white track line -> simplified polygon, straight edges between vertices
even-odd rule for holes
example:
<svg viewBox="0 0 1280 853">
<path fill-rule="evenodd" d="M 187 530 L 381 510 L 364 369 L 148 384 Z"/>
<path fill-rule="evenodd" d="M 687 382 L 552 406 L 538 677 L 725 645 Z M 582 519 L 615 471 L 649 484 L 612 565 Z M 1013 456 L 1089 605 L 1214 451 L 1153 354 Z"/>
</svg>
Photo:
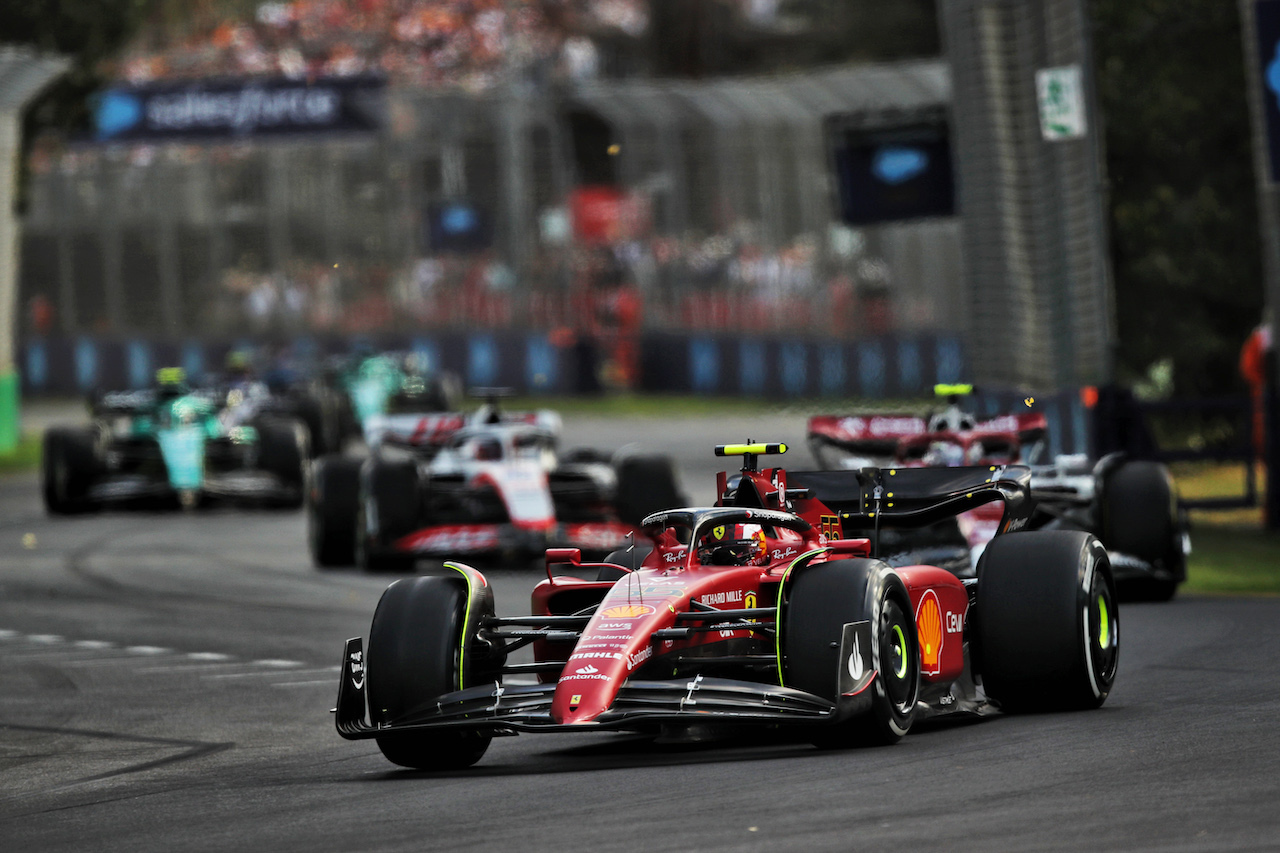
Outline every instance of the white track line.
<svg viewBox="0 0 1280 853">
<path fill-rule="evenodd" d="M 280 688 L 305 687 L 321 685 L 333 686 L 335 683 L 335 679 L 329 678 L 329 679 L 294 682 L 281 682 L 273 683 L 269 686 Z"/>
</svg>

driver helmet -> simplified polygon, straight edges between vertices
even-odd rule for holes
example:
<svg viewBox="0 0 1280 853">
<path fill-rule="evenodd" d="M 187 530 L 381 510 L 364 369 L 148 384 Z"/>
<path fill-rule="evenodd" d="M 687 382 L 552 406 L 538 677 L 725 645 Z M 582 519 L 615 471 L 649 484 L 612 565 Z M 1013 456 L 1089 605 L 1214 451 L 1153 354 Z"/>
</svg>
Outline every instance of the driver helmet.
<svg viewBox="0 0 1280 853">
<path fill-rule="evenodd" d="M 189 392 L 189 388 L 187 384 L 185 370 L 180 367 L 166 367 L 158 370 L 155 375 L 157 396 L 161 399 L 165 400 L 183 396 Z"/>
<path fill-rule="evenodd" d="M 698 558 L 703 565 L 764 565 L 766 549 L 765 538 L 762 526 L 755 524 L 723 524 L 714 526 L 700 538 L 698 545 Z"/>
</svg>

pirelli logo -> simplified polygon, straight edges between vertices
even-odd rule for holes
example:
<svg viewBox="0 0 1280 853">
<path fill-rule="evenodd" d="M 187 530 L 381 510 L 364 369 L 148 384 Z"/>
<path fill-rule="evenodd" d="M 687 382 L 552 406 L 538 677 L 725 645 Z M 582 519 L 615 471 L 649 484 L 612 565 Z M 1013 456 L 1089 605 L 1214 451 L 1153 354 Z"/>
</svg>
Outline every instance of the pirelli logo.
<svg viewBox="0 0 1280 853">
<path fill-rule="evenodd" d="M 822 535 L 829 539 L 838 539 L 842 538 L 842 530 L 839 517 L 835 515 L 822 515 L 820 518 L 820 531 Z"/>
</svg>

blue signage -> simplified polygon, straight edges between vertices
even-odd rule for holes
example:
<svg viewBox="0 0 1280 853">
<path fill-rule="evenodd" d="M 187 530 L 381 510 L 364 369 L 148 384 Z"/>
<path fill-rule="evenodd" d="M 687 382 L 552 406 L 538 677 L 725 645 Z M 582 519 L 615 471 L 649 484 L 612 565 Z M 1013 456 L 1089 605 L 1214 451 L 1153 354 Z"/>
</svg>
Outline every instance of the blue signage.
<svg viewBox="0 0 1280 853">
<path fill-rule="evenodd" d="M 468 383 L 473 386 L 489 386 L 495 383 L 498 376 L 499 358 L 498 349 L 494 338 L 490 335 L 480 335 L 471 338 L 468 342 Z"/>
<path fill-rule="evenodd" d="M 884 393 L 886 381 L 886 360 L 882 345 L 879 341 L 864 341 L 859 344 L 858 349 L 859 360 L 858 373 L 861 393 L 865 396 L 874 397 L 880 397 Z"/>
<path fill-rule="evenodd" d="M 170 82 L 114 87 L 98 96 L 94 110 L 95 137 L 100 141 L 149 141 L 176 139 L 242 137 L 329 131 L 374 131 L 382 127 L 384 80 L 376 75 L 344 78 L 322 78 L 312 81 L 283 78 L 234 80 L 226 79 Z"/>
<path fill-rule="evenodd" d="M 713 338 L 694 338 L 689 341 L 690 384 L 693 391 L 701 393 L 713 393 L 718 390 L 720 369 L 719 358 L 719 346 Z"/>
<path fill-rule="evenodd" d="M 845 352 L 843 347 L 839 345 L 827 345 L 821 352 L 820 372 L 821 380 L 821 393 L 825 396 L 836 396 L 844 393 L 846 380 Z"/>
<path fill-rule="evenodd" d="M 753 340 L 745 340 L 740 343 L 739 352 L 739 369 L 740 391 L 747 394 L 758 394 L 763 392 L 766 372 L 765 350 L 762 342 Z"/>
<path fill-rule="evenodd" d="M 804 394 L 807 384 L 807 347 L 802 343 L 794 342 L 781 345 L 779 353 L 779 368 L 784 393 L 791 396 L 798 396 Z"/>
<path fill-rule="evenodd" d="M 1275 182 L 1280 181 L 1280 0 L 1255 0 L 1256 35 L 1262 86 L 1262 94 L 1270 181 Z"/>
<path fill-rule="evenodd" d="M 528 337 L 526 350 L 527 386 L 531 391 L 548 391 L 555 386 L 557 378 L 558 355 L 555 348 L 545 336 L 536 335 Z"/>
</svg>

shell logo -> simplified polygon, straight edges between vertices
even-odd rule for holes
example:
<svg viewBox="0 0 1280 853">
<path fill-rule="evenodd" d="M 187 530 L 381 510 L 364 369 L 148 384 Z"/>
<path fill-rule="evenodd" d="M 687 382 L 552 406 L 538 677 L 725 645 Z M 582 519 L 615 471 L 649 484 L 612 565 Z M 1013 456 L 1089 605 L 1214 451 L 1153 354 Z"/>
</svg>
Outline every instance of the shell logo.
<svg viewBox="0 0 1280 853">
<path fill-rule="evenodd" d="M 916 618 L 921 660 L 921 673 L 928 675 L 937 675 L 941 670 L 941 655 L 944 638 L 940 606 L 936 595 L 933 590 L 927 590 L 921 600 L 917 609 Z"/>
<path fill-rule="evenodd" d="M 607 619 L 625 619 L 634 618 L 655 613 L 654 608 L 648 605 L 620 605 L 607 608 L 600 614 Z"/>
</svg>

